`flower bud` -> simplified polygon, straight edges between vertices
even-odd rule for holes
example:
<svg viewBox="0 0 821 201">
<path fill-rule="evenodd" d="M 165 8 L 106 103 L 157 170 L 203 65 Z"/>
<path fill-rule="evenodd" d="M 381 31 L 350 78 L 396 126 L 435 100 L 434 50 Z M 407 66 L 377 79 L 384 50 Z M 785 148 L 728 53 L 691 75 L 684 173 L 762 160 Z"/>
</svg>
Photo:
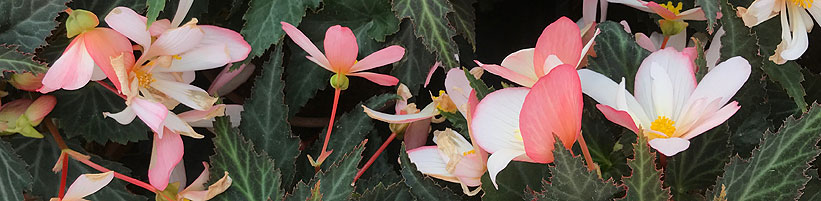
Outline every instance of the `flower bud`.
<svg viewBox="0 0 821 201">
<path fill-rule="evenodd" d="M 84 32 L 93 29 L 99 25 L 99 21 L 97 16 L 93 13 L 89 11 L 83 10 L 75 10 L 67 9 L 66 11 L 70 14 L 66 21 L 67 37 L 71 38 Z"/>
<path fill-rule="evenodd" d="M 45 74 L 38 74 L 36 75 L 27 71 L 26 73 L 18 73 L 12 74 L 8 82 L 13 86 L 18 89 L 26 91 L 34 92 L 38 89 L 42 87 L 42 80 Z"/>
<path fill-rule="evenodd" d="M 345 90 L 348 88 L 349 84 L 349 80 L 345 75 L 337 73 L 331 77 L 330 82 L 331 86 L 335 88 L 336 89 Z"/>
<path fill-rule="evenodd" d="M 56 97 L 49 95 L 45 95 L 39 97 L 33 102 L 31 104 L 25 111 L 24 115 L 28 118 L 29 122 L 34 126 L 39 125 L 46 115 L 50 113 L 56 104 Z"/>
</svg>

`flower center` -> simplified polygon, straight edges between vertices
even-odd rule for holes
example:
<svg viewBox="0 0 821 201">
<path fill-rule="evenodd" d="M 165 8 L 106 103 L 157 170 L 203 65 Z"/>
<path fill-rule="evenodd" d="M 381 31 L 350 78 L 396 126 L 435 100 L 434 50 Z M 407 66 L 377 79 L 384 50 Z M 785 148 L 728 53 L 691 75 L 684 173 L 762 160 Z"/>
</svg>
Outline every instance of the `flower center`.
<svg viewBox="0 0 821 201">
<path fill-rule="evenodd" d="M 672 137 L 673 134 L 676 130 L 675 125 L 674 127 L 675 122 L 664 116 L 659 116 L 656 120 L 651 123 L 651 127 L 649 128 L 653 131 L 657 131 L 655 132 L 648 132 L 648 136 L 652 139 L 659 138 L 667 138 Z M 667 136 L 665 136 L 661 135 L 658 133 L 661 133 L 665 135 Z"/>
<path fill-rule="evenodd" d="M 150 84 L 155 81 L 157 80 L 152 77 L 152 73 L 140 70 L 136 70 L 138 71 L 135 71 L 138 82 L 139 87 L 146 88 L 150 88 Z"/>
<path fill-rule="evenodd" d="M 477 152 L 475 150 L 471 150 L 469 151 L 461 153 L 463 154 L 461 155 L 466 156 L 470 154 L 474 154 Z"/>
<path fill-rule="evenodd" d="M 815 0 L 790 0 L 793 4 L 798 5 L 806 9 L 812 7 L 813 1 Z"/>
<path fill-rule="evenodd" d="M 668 1 L 666 5 L 664 4 L 659 5 L 667 9 L 672 12 L 676 15 L 679 15 L 681 10 L 683 6 L 682 2 L 678 2 L 678 3 L 675 7 L 671 1 Z M 796 1 L 808 1 L 806 0 L 793 0 Z M 811 1 L 813 0 L 808 0 Z"/>
</svg>

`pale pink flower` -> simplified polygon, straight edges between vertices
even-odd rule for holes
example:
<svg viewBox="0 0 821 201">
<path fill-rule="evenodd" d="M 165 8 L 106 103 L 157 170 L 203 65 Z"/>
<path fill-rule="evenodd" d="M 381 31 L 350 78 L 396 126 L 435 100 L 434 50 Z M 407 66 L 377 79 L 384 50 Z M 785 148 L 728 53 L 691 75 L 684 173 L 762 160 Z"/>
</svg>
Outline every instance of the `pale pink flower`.
<svg viewBox="0 0 821 201">
<path fill-rule="evenodd" d="M 51 198 L 50 201 L 87 201 L 83 198 L 94 193 L 98 191 L 107 185 L 112 181 L 114 177 L 114 172 L 112 171 L 96 174 L 83 174 L 78 177 L 69 187 L 62 199 L 58 198 Z"/>
</svg>

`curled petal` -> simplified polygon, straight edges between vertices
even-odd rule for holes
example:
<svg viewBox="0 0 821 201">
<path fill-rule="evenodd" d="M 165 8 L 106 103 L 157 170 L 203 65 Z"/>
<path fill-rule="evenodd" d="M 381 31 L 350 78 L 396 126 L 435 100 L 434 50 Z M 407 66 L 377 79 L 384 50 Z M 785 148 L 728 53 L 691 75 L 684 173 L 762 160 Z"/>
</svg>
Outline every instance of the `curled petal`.
<svg viewBox="0 0 821 201">
<path fill-rule="evenodd" d="M 232 70 L 230 69 L 232 65 L 230 64 L 226 65 L 223 69 L 217 76 L 207 91 L 210 94 L 214 96 L 224 95 L 230 93 L 248 80 L 253 73 L 255 68 L 254 64 L 248 63 L 250 64 L 242 64 L 238 69 Z"/>
<path fill-rule="evenodd" d="M 154 133 L 153 146 L 148 172 L 149 183 L 153 186 L 160 190 L 164 190 L 167 186 L 172 172 L 175 167 L 182 159 L 184 148 L 182 140 L 179 134 L 173 132 L 165 128 L 166 130 L 163 138 Z"/>
<path fill-rule="evenodd" d="M 446 92 L 462 114 L 465 115 L 467 114 L 467 105 L 470 93 L 471 93 L 472 89 L 466 76 L 463 70 L 454 68 L 448 71 L 444 83 Z"/>
<path fill-rule="evenodd" d="M 429 85 L 430 80 L 438 67 L 441 65 L 441 64 L 442 63 L 437 61 L 430 69 L 426 77 L 425 84 L 424 82 L 424 87 L 427 87 L 428 83 Z"/>
<path fill-rule="evenodd" d="M 211 96 L 204 90 L 195 86 L 179 82 L 160 79 L 158 79 L 150 84 L 152 88 L 157 90 L 187 106 L 197 110 L 206 110 L 212 106 L 217 100 L 217 98 Z"/>
<path fill-rule="evenodd" d="M 416 165 L 418 171 L 435 178 L 457 183 L 460 181 L 446 169 L 447 159 L 443 159 L 437 146 L 424 146 L 407 151 L 408 156 L 412 163 Z"/>
<path fill-rule="evenodd" d="M 522 86 L 529 87 L 535 84 L 535 79 L 532 79 L 527 76 L 518 73 L 502 66 L 496 65 L 491 65 L 485 64 L 487 65 L 481 65 L 482 68 L 493 74 L 497 75 Z"/>
<path fill-rule="evenodd" d="M 114 172 L 112 171 L 96 174 L 85 174 L 81 175 L 70 185 L 65 194 L 62 200 L 67 201 L 75 201 L 84 200 L 83 198 L 93 193 L 98 191 L 110 183 L 110 182 L 114 177 Z"/>
<path fill-rule="evenodd" d="M 163 137 L 163 131 L 162 127 L 169 111 L 163 104 L 147 100 L 140 98 L 135 98 L 130 107 L 135 114 L 150 128 L 154 131 L 158 133 L 159 137 Z M 128 108 L 125 109 L 128 110 Z"/>
<path fill-rule="evenodd" d="M 525 155 L 525 150 L 507 149 L 502 149 L 490 155 L 487 162 L 487 166 L 488 172 L 493 183 L 498 190 L 498 185 L 496 181 L 497 175 L 515 158 Z"/>
<path fill-rule="evenodd" d="M 424 108 L 418 113 L 402 115 L 398 114 L 393 115 L 389 114 L 382 113 L 371 109 L 363 105 L 362 106 L 366 114 L 372 118 L 385 122 L 390 123 L 408 123 L 431 118 L 439 114 L 439 112 L 436 108 L 436 104 L 432 103 Z"/>
<path fill-rule="evenodd" d="M 503 67 L 513 71 L 520 75 L 527 77 L 535 83 L 539 76 L 536 75 L 534 66 L 533 65 L 534 58 L 535 48 L 527 48 L 515 52 L 505 57 L 501 64 Z"/>
</svg>

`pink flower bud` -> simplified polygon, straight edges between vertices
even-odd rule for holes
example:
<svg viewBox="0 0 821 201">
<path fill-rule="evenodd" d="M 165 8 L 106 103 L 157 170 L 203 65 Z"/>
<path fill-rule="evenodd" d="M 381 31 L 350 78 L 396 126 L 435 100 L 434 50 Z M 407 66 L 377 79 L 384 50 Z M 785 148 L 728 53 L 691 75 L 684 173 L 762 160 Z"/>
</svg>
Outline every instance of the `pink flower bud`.
<svg viewBox="0 0 821 201">
<path fill-rule="evenodd" d="M 39 125 L 39 124 L 47 114 L 49 114 L 56 105 L 56 97 L 49 95 L 45 95 L 38 98 L 25 110 L 25 114 L 33 126 Z"/>
<path fill-rule="evenodd" d="M 8 82 L 13 86 L 18 89 L 26 91 L 34 92 L 38 89 L 42 87 L 42 80 L 45 74 L 38 74 L 36 75 L 27 71 L 26 73 L 16 73 L 12 75 Z"/>
</svg>

